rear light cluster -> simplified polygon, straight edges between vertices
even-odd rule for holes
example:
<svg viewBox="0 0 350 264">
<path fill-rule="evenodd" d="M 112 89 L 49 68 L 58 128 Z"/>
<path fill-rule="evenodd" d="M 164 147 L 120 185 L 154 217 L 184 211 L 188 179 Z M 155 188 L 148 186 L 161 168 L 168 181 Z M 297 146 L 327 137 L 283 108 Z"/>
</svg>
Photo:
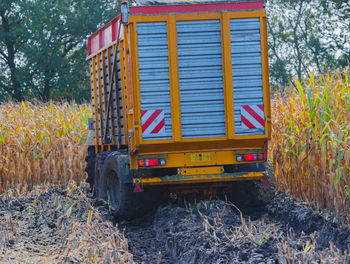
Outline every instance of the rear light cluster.
<svg viewBox="0 0 350 264">
<path fill-rule="evenodd" d="M 238 162 L 245 161 L 261 161 L 265 160 L 264 154 L 263 153 L 259 153 L 257 154 L 248 154 L 238 155 L 237 154 L 236 159 Z"/>
<path fill-rule="evenodd" d="M 162 166 L 166 165 L 166 163 L 165 159 L 142 159 L 138 160 L 138 163 L 139 167 L 149 167 L 158 166 Z"/>
</svg>

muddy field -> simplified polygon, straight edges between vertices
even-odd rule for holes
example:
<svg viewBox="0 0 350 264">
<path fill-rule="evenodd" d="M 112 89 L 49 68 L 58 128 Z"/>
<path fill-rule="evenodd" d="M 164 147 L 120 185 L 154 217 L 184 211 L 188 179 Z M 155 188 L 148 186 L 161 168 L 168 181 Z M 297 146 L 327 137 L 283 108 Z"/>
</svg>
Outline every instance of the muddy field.
<svg viewBox="0 0 350 264">
<path fill-rule="evenodd" d="M 163 204 L 156 210 L 143 218 L 129 222 L 114 223 L 105 202 L 91 197 L 84 188 L 72 191 L 52 188 L 31 193 L 28 197 L 19 197 L 15 192 L 2 195 L 0 201 L 0 262 L 5 263 L 132 263 L 301 263 L 348 263 L 350 259 L 346 252 L 350 252 L 350 230 L 332 221 L 330 216 L 324 217 L 309 208 L 303 203 L 282 193 L 277 193 L 275 198 L 266 205 L 253 208 L 247 207 L 239 207 L 222 200 L 202 201 L 178 205 L 170 204 Z"/>
</svg>

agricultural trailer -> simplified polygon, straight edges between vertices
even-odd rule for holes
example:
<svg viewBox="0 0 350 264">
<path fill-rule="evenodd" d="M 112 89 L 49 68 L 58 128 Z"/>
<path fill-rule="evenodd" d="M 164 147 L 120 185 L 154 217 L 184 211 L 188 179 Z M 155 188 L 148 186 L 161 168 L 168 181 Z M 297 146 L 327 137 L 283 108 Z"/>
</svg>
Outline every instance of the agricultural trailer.
<svg viewBox="0 0 350 264">
<path fill-rule="evenodd" d="M 117 219 L 130 219 L 143 215 L 148 209 L 147 203 L 153 203 L 160 193 L 212 192 L 219 190 L 225 192 L 242 193 L 233 187 L 233 182 L 242 181 L 254 182 L 256 186 L 264 186 L 274 178 L 269 176 L 265 167 L 268 144 L 271 134 L 270 90 L 269 83 L 267 34 L 265 1 L 210 1 L 199 4 L 169 4 L 165 1 L 154 1 L 140 0 L 144 6 L 129 6 L 124 2 L 121 7 L 121 14 L 89 37 L 87 62 L 89 62 L 93 118 L 89 122 L 90 133 L 88 139 L 87 178 L 97 197 L 108 200 L 112 211 Z M 259 190 L 251 190 L 242 194 L 247 201 L 249 196 L 257 196 Z"/>
</svg>

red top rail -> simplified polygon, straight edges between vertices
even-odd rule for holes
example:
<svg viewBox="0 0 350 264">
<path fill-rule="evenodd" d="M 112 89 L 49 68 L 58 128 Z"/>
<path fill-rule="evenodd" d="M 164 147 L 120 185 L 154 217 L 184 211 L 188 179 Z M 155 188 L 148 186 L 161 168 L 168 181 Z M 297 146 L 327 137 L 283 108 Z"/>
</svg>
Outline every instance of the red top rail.
<svg viewBox="0 0 350 264">
<path fill-rule="evenodd" d="M 187 5 L 173 5 L 151 6 L 144 6 L 130 7 L 130 15 L 168 14 L 166 13 L 193 13 L 208 12 L 223 11 L 221 10 L 230 11 L 264 9 L 264 0 L 257 1 L 228 3 L 193 4 Z M 118 16 L 90 36 L 88 38 L 88 55 L 92 54 L 105 47 L 116 40 L 118 28 L 118 24 L 120 19 L 120 14 Z"/>
</svg>

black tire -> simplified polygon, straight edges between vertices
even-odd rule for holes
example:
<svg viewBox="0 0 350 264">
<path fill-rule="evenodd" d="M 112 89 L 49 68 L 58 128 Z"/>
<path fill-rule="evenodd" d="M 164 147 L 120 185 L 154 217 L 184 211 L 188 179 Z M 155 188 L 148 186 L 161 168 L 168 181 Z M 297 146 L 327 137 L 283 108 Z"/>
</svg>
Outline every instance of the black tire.
<svg viewBox="0 0 350 264">
<path fill-rule="evenodd" d="M 88 153 L 85 159 L 87 163 L 85 170 L 87 174 L 87 177 L 86 182 L 89 183 L 91 193 L 94 189 L 95 173 L 95 164 L 96 156 L 95 147 L 91 146 L 89 147 L 88 148 Z"/>
<path fill-rule="evenodd" d="M 120 163 L 118 157 L 121 154 L 117 152 L 112 152 L 105 161 L 102 174 L 102 178 L 106 179 L 107 187 L 107 195 L 111 212 L 117 221 L 120 220 L 130 220 L 141 217 L 148 213 L 152 209 L 153 205 L 157 204 L 157 195 L 160 193 L 150 189 L 145 189 L 144 192 L 138 193 L 133 193 L 133 185 L 130 183 L 122 183 L 120 173 Z"/>
<path fill-rule="evenodd" d="M 95 160 L 95 168 L 94 187 L 94 193 L 97 198 L 101 198 L 102 199 L 107 200 L 107 196 L 106 181 L 107 180 L 103 179 L 102 174 L 103 166 L 106 159 L 111 152 L 107 152 L 109 151 L 105 152 L 98 153 Z"/>
</svg>

